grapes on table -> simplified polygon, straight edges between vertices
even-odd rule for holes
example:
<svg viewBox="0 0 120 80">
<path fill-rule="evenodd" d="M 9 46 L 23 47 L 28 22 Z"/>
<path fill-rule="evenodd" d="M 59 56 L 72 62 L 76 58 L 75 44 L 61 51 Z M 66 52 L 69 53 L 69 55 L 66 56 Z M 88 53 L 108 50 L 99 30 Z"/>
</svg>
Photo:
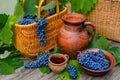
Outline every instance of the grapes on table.
<svg viewBox="0 0 120 80">
<path fill-rule="evenodd" d="M 36 32 L 41 45 L 41 46 L 45 46 L 46 41 L 45 38 L 45 29 L 48 23 L 45 19 L 47 16 L 45 15 L 40 17 L 40 19 L 37 18 L 37 16 L 34 16 L 28 13 L 26 13 L 23 18 L 21 18 L 19 22 L 18 23 L 18 24 L 23 25 L 27 25 L 33 23 L 34 22 L 38 23 L 36 25 Z"/>
<path fill-rule="evenodd" d="M 37 59 L 26 63 L 24 66 L 24 68 L 29 69 L 33 69 L 38 68 L 42 66 L 48 66 L 48 59 L 50 52 L 51 51 L 44 51 L 40 53 L 41 54 L 37 56 Z"/>
<path fill-rule="evenodd" d="M 98 53 L 91 51 L 87 50 L 89 51 L 87 51 L 83 54 L 78 54 L 77 57 L 79 63 L 83 66 L 88 68 L 92 70 L 102 70 L 107 69 L 110 65 L 110 64 L 109 60 L 106 59 L 104 55 L 104 52 L 103 51 L 99 49 L 97 52 Z"/>
<path fill-rule="evenodd" d="M 69 73 L 71 78 L 75 78 L 74 79 L 78 76 L 77 73 L 76 67 L 73 65 L 68 65 L 66 69 Z"/>
</svg>

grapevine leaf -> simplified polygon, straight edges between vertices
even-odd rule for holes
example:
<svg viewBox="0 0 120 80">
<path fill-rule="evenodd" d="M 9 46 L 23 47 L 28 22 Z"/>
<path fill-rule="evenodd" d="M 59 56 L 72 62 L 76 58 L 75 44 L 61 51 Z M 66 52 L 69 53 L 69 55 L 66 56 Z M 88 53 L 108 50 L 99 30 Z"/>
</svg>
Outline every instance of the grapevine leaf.
<svg viewBox="0 0 120 80">
<path fill-rule="evenodd" d="M 60 4 L 63 6 L 65 6 L 68 1 L 69 0 L 59 0 Z"/>
<path fill-rule="evenodd" d="M 47 4 L 43 6 L 42 5 L 41 11 L 46 10 L 52 9 L 56 7 L 56 2 L 54 1 L 52 1 Z"/>
<path fill-rule="evenodd" d="M 75 60 L 70 60 L 68 65 L 74 65 L 76 67 L 77 71 L 77 75 L 78 75 L 76 79 L 72 79 L 69 74 L 67 70 L 66 69 L 62 72 L 58 74 L 58 77 L 62 78 L 60 79 L 71 80 L 79 80 L 80 76 L 84 71 L 83 70 L 80 66 L 78 62 Z"/>
<path fill-rule="evenodd" d="M 93 40 L 92 41 L 88 46 L 87 48 L 94 48 L 107 49 L 108 47 L 108 40 L 107 39 L 103 37 L 98 35 L 98 33 L 96 33 Z"/>
<path fill-rule="evenodd" d="M 2 48 L 3 43 L 4 42 L 0 41 L 0 48 Z"/>
<path fill-rule="evenodd" d="M 18 20 L 23 17 L 24 13 L 23 9 L 20 3 L 21 2 L 17 2 L 15 9 L 14 14 L 18 19 Z"/>
<path fill-rule="evenodd" d="M 93 4 L 92 3 L 90 0 L 81 0 L 82 5 L 81 6 L 81 11 L 84 15 L 85 14 L 89 11 L 90 11 L 91 8 Z"/>
<path fill-rule="evenodd" d="M 24 65 L 24 62 L 18 59 L 20 58 L 17 56 L 15 57 L 9 57 L 4 59 L 3 61 L 7 63 L 13 67 L 15 69 L 20 67 Z"/>
<path fill-rule="evenodd" d="M 71 2 L 71 9 L 72 11 L 76 11 L 80 10 L 81 2 L 83 0 L 70 0 Z"/>
<path fill-rule="evenodd" d="M 17 22 L 18 21 L 16 17 L 14 16 L 9 16 L 7 21 L 5 25 L 1 30 L 0 35 L 0 40 L 4 43 L 8 45 L 12 44 L 11 43 L 11 41 L 13 34 L 11 29 L 13 24 Z"/>
<path fill-rule="evenodd" d="M 25 0 L 24 7 L 24 12 L 27 13 L 31 13 L 32 15 L 36 15 L 38 10 L 37 9 L 39 8 L 37 8 L 39 1 L 40 0 Z"/>
<path fill-rule="evenodd" d="M 4 26 L 8 18 L 8 15 L 4 14 L 0 14 L 0 32 L 1 30 Z"/>
<path fill-rule="evenodd" d="M 112 53 L 115 58 L 116 62 L 116 65 L 120 64 L 120 47 L 111 47 L 113 48 L 109 48 L 107 51 L 111 53 Z"/>
<path fill-rule="evenodd" d="M 108 47 L 108 40 L 106 38 L 102 37 L 100 37 L 98 41 L 97 39 L 97 45 L 98 47 L 97 48 L 103 49 L 107 49 Z"/>
<path fill-rule="evenodd" d="M 41 72 L 49 74 L 51 71 L 49 67 L 47 66 L 42 66 L 39 68 Z"/>
<path fill-rule="evenodd" d="M 56 45 L 54 48 L 54 53 L 60 53 L 59 47 Z"/>
<path fill-rule="evenodd" d="M 92 0 L 93 3 L 96 4 L 98 0 Z"/>
<path fill-rule="evenodd" d="M 78 9 L 81 13 L 85 14 L 89 12 L 94 6 L 97 2 L 97 0 L 70 0 L 71 4 L 71 10 L 74 11 L 78 11 Z"/>
<path fill-rule="evenodd" d="M 6 63 L 1 61 L 0 62 L 0 74 L 4 74 L 5 75 L 14 73 L 14 68 Z"/>
</svg>

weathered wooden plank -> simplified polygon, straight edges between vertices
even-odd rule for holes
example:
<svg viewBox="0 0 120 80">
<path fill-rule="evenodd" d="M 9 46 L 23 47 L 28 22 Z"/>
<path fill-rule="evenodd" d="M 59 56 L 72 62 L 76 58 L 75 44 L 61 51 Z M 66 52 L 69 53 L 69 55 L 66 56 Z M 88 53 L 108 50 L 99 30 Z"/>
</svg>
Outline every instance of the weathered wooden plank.
<svg viewBox="0 0 120 80">
<path fill-rule="evenodd" d="M 55 76 L 56 75 L 52 72 L 49 74 L 48 74 L 40 79 L 41 80 L 51 80 L 49 79 Z"/>
</svg>

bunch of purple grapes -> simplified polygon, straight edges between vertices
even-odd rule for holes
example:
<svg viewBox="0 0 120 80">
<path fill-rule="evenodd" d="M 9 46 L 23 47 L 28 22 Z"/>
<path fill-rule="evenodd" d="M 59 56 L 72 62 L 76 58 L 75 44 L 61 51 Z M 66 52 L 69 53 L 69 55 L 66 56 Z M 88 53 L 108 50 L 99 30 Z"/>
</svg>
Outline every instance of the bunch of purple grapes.
<svg viewBox="0 0 120 80">
<path fill-rule="evenodd" d="M 75 66 L 73 65 L 68 65 L 67 68 L 66 68 L 70 75 L 70 77 L 75 79 L 78 75 L 77 76 L 77 71 Z"/>
<path fill-rule="evenodd" d="M 49 11 L 49 15 L 52 15 L 56 13 L 56 12 L 55 8 L 47 10 Z"/>
<path fill-rule="evenodd" d="M 45 16 L 43 16 L 39 19 L 35 16 L 32 15 L 28 13 L 26 14 L 25 14 L 23 18 L 18 22 L 18 24 L 23 25 L 27 25 L 33 23 L 34 22 L 38 23 L 36 25 L 36 32 L 38 36 L 38 38 L 40 42 L 41 46 L 45 46 L 46 41 L 45 38 L 45 27 L 46 27 L 48 23 L 45 19 L 47 16 L 43 15 Z"/>
<path fill-rule="evenodd" d="M 87 51 L 83 54 L 78 54 L 77 57 L 79 63 L 84 66 L 92 70 L 103 70 L 109 67 L 110 65 L 110 64 L 109 60 L 106 59 L 104 55 L 104 52 L 102 50 L 98 50 L 98 52 L 96 53 L 91 51 Z"/>
<path fill-rule="evenodd" d="M 46 41 L 45 38 L 45 29 L 48 23 L 49 22 L 46 22 L 45 18 L 48 16 L 42 16 L 38 21 L 36 27 L 37 31 L 36 32 L 38 36 L 38 38 L 41 44 L 41 46 L 45 46 Z"/>
<path fill-rule="evenodd" d="M 48 59 L 50 52 L 51 51 L 44 51 L 40 53 L 41 54 L 37 56 L 37 59 L 26 63 L 24 66 L 24 68 L 29 69 L 33 69 L 38 68 L 42 66 L 48 66 Z"/>
</svg>

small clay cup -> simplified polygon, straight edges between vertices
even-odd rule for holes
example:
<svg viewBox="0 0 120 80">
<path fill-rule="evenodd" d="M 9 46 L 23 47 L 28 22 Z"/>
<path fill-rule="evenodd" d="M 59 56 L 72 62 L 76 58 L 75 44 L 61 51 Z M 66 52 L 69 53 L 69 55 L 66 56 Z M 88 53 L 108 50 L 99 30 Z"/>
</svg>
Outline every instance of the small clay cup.
<svg viewBox="0 0 120 80">
<path fill-rule="evenodd" d="M 67 65 L 67 62 L 69 58 L 69 56 L 65 54 L 51 54 L 49 57 L 49 63 L 48 64 L 51 70 L 55 73 L 59 73 L 65 69 Z"/>
</svg>

